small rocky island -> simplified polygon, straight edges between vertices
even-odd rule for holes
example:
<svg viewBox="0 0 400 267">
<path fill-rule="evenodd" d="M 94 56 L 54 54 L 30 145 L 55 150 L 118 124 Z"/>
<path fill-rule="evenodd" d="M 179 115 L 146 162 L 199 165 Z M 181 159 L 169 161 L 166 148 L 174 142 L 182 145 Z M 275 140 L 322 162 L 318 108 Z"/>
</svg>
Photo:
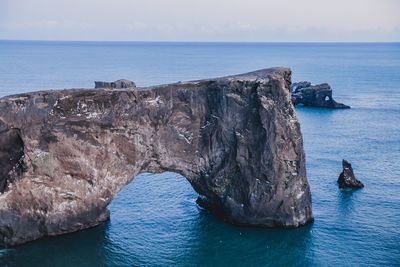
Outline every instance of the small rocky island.
<svg viewBox="0 0 400 267">
<path fill-rule="evenodd" d="M 364 187 L 363 183 L 357 179 L 355 177 L 351 164 L 347 161 L 343 159 L 342 162 L 342 168 L 343 168 L 342 172 L 339 176 L 339 177 L 337 181 L 339 188 L 350 188 L 355 189 Z"/>
<path fill-rule="evenodd" d="M 0 99 L 0 246 L 10 246 L 20 244 L 46 236 L 54 236 L 92 227 L 109 218 L 107 207 L 118 192 L 139 173 L 172 171 L 183 175 L 210 207 L 220 210 L 228 222 L 241 225 L 269 227 L 298 227 L 313 221 L 310 188 L 307 180 L 302 137 L 298 120 L 290 98 L 291 70 L 286 68 L 272 68 L 235 76 L 141 88 L 136 87 L 128 81 L 109 83 L 96 83 L 97 89 L 76 89 L 45 91 L 8 96 Z"/>
<path fill-rule="evenodd" d="M 346 109 L 351 107 L 346 105 L 335 101 L 332 96 L 332 89 L 329 84 L 325 83 L 316 85 L 312 85 L 310 82 L 304 81 L 303 82 L 293 83 L 291 86 L 291 91 L 292 95 L 291 98 L 294 105 L 301 104 L 305 106 L 316 107 L 330 108 L 337 109 Z"/>
</svg>

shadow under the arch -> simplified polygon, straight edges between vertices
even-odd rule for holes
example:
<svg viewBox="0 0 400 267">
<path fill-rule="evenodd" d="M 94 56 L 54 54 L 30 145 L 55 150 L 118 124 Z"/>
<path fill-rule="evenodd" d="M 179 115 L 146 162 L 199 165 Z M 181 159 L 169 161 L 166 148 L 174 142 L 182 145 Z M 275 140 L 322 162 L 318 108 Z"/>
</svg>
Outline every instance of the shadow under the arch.
<svg viewBox="0 0 400 267">
<path fill-rule="evenodd" d="M 273 263 L 277 265 L 309 265 L 312 258 L 312 244 L 311 225 L 295 229 L 261 229 L 238 227 L 227 224 L 197 206 L 196 201 L 198 196 L 184 176 L 174 173 L 167 172 L 160 174 L 151 174 L 147 173 L 139 175 L 117 195 L 110 205 L 111 220 L 96 227 L 68 235 L 39 240 L 13 249 L 0 250 L 0 266 L 11 266 L 171 266 L 220 266 L 267 265 Z"/>
</svg>

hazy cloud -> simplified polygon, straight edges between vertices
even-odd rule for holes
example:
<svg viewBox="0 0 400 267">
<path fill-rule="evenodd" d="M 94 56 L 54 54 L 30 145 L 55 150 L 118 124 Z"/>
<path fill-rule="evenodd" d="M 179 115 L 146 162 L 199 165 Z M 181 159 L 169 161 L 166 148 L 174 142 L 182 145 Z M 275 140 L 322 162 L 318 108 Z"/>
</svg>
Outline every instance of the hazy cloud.
<svg viewBox="0 0 400 267">
<path fill-rule="evenodd" d="M 315 0 L 292 1 L 286 0 L 275 1 L 257 0 L 139 0 L 34 0 L 0 0 L 0 39 L 84 40 L 173 41 L 400 41 L 400 17 L 397 13 L 400 9 L 400 1 L 392 0 L 337 0 L 333 1 Z"/>
</svg>

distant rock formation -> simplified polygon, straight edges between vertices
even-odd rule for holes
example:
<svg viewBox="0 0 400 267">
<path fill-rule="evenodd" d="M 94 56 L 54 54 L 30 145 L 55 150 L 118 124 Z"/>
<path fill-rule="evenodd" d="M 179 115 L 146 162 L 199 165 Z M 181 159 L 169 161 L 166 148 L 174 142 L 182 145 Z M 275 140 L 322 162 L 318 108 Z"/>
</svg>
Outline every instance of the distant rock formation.
<svg viewBox="0 0 400 267">
<path fill-rule="evenodd" d="M 317 85 L 311 85 L 311 83 L 306 81 L 295 83 L 291 84 L 291 90 L 292 94 L 291 98 L 294 105 L 303 104 L 304 106 L 319 107 L 339 109 L 343 109 L 350 108 L 350 106 L 345 105 L 341 103 L 336 102 L 332 97 L 332 90 L 329 84 L 325 83 Z"/>
<path fill-rule="evenodd" d="M 343 170 L 339 177 L 337 181 L 339 186 L 339 188 L 362 188 L 364 187 L 363 183 L 355 178 L 351 164 L 347 161 L 343 159 L 342 164 Z"/>
<path fill-rule="evenodd" d="M 0 244 L 4 246 L 17 245 L 46 236 L 58 235 L 94 226 L 107 219 L 109 215 L 107 208 L 115 195 L 139 173 L 172 171 L 183 175 L 210 207 L 221 212 L 227 221 L 236 224 L 269 227 L 297 227 L 313 221 L 310 188 L 306 177 L 305 160 L 302 137 L 298 120 L 290 98 L 291 70 L 284 68 L 272 68 L 234 76 L 144 88 L 109 90 L 109 88 L 123 88 L 126 83 L 97 84 L 108 88 L 47 91 L 8 96 L 0 99 Z"/>
<path fill-rule="evenodd" d="M 121 79 L 114 82 L 95 81 L 95 88 L 107 88 L 116 89 L 131 88 L 135 88 L 136 86 L 136 84 L 132 81 L 124 79 Z"/>
</svg>

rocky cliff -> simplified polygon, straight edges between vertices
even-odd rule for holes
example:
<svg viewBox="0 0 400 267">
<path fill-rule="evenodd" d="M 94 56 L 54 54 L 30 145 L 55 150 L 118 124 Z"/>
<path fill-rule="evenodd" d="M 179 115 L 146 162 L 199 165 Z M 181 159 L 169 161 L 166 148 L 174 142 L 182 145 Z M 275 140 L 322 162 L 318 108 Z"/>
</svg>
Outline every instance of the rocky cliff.
<svg viewBox="0 0 400 267">
<path fill-rule="evenodd" d="M 182 174 L 205 201 L 212 207 L 220 210 L 228 221 L 235 224 L 271 227 L 297 227 L 312 221 L 311 197 L 306 175 L 303 145 L 300 127 L 290 97 L 290 69 L 273 68 L 235 76 L 145 88 L 124 88 L 76 89 L 28 93 L 0 98 L 0 244 L 4 246 L 16 245 L 45 236 L 52 236 L 75 231 L 96 225 L 109 218 L 107 207 L 117 193 L 139 173 L 171 171 Z"/>
</svg>

